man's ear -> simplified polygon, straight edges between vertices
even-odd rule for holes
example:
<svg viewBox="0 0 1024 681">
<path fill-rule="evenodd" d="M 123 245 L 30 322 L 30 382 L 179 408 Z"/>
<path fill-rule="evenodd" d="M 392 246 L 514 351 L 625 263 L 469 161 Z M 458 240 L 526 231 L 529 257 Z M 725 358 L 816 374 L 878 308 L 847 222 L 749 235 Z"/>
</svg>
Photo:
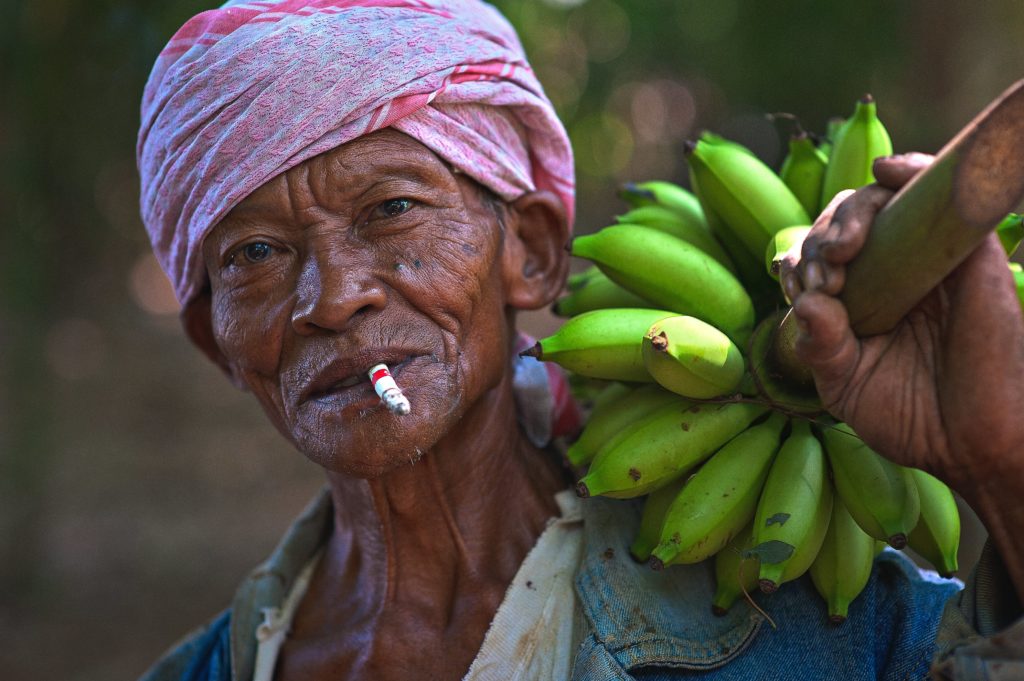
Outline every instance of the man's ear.
<svg viewBox="0 0 1024 681">
<path fill-rule="evenodd" d="M 508 205 L 503 260 L 503 273 L 508 304 L 513 308 L 527 310 L 537 309 L 551 304 L 561 291 L 568 270 L 569 254 L 567 247 L 569 232 L 566 210 L 560 199 L 550 191 L 537 190 L 525 194 Z"/>
<path fill-rule="evenodd" d="M 247 386 L 234 371 L 216 341 L 212 326 L 211 303 L 211 294 L 208 287 L 189 302 L 182 310 L 180 316 L 183 328 L 190 339 L 211 361 L 221 368 L 235 386 L 242 390 L 247 390 Z"/>
</svg>

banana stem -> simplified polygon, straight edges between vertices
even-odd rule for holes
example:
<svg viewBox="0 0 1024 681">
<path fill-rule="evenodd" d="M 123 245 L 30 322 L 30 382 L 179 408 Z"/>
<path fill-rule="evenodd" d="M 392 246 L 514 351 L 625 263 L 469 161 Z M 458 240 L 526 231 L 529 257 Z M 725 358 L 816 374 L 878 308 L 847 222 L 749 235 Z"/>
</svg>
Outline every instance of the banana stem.
<svg viewBox="0 0 1024 681">
<path fill-rule="evenodd" d="M 860 255 L 847 267 L 845 286 L 839 297 L 845 303 L 853 330 L 861 337 L 884 333 L 892 329 L 902 318 L 976 248 L 1009 212 L 1016 210 L 1024 197 L 1024 79 L 1011 86 L 968 124 L 939 153 L 934 163 L 905 186 L 877 216 Z M 780 366 L 800 366 L 795 354 L 795 322 L 789 314 L 781 323 L 772 352 Z"/>
</svg>

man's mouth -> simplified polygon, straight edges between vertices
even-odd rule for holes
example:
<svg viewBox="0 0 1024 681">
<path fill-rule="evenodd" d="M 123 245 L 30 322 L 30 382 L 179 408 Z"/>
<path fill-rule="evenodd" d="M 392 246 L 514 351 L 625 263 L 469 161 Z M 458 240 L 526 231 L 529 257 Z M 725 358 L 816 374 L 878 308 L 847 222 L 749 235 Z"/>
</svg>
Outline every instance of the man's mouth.
<svg viewBox="0 0 1024 681">
<path fill-rule="evenodd" d="M 319 402 L 342 399 L 347 401 L 357 399 L 363 396 L 377 398 L 366 372 L 372 365 L 383 362 L 388 365 L 393 375 L 399 372 L 414 359 L 415 355 L 398 352 L 379 352 L 377 353 L 361 353 L 358 357 L 342 359 L 332 363 L 316 373 L 315 377 L 303 392 L 302 402 L 314 401 Z M 363 355 L 375 357 L 366 360 Z"/>
<path fill-rule="evenodd" d="M 343 380 L 338 382 L 330 387 L 326 392 L 326 394 L 330 394 L 346 388 L 352 387 L 359 384 L 362 379 L 357 375 L 353 375 Z"/>
</svg>

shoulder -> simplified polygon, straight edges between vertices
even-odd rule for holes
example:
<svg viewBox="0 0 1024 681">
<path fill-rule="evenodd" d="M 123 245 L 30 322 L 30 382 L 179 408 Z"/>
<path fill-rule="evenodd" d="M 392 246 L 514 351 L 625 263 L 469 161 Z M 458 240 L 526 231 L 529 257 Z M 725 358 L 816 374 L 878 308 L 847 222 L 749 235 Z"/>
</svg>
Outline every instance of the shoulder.
<svg viewBox="0 0 1024 681">
<path fill-rule="evenodd" d="M 589 499 L 584 505 L 587 544 L 576 582 L 584 629 L 576 659 L 575 679 L 618 678 L 679 679 L 700 673 L 702 679 L 791 678 L 833 678 L 839 669 L 844 680 L 924 678 L 936 647 L 936 636 L 945 603 L 955 595 L 961 584 L 925 573 L 897 551 L 886 551 L 877 558 L 869 584 L 851 606 L 848 621 L 837 627 L 828 624 L 827 609 L 807 576 L 786 585 L 773 595 L 754 594 L 754 599 L 773 622 L 740 601 L 723 617 L 713 617 L 710 607 L 715 581 L 713 561 L 683 566 L 672 566 L 659 574 L 627 558 L 639 512 L 635 504 Z"/>
<path fill-rule="evenodd" d="M 229 681 L 231 677 L 229 634 L 230 630 L 230 610 L 226 610 L 205 625 L 195 630 L 173 646 L 141 677 L 138 681 Z"/>
</svg>

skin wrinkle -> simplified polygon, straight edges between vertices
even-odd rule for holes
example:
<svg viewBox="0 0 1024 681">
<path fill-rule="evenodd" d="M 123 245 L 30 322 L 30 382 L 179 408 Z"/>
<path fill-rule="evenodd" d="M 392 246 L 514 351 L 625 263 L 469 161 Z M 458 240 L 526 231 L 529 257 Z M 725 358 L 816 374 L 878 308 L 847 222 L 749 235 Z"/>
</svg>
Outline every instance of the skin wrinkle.
<svg viewBox="0 0 1024 681">
<path fill-rule="evenodd" d="M 513 575 L 556 508 L 552 494 L 568 484 L 556 462 L 529 444 L 516 422 L 510 361 L 516 310 L 548 306 L 559 291 L 567 265 L 565 213 L 554 194 L 535 191 L 498 210 L 471 179 L 453 176 L 432 152 L 399 132 L 387 130 L 362 137 L 305 163 L 258 189 L 209 234 L 203 255 L 211 276 L 209 336 L 215 340 L 214 356 L 250 387 L 276 426 L 312 460 L 325 467 L 335 507 L 335 529 L 299 611 L 276 672 L 279 679 L 331 679 L 460 678 L 467 669 Z M 382 409 L 366 382 L 316 404 L 298 399 L 313 379 L 321 386 L 343 377 L 323 373 L 340 359 L 358 365 L 355 353 L 380 354 L 371 347 L 416 355 L 395 374 L 414 406 L 411 415 L 399 418 Z M 272 245 L 256 264 L 242 259 L 229 266 L 226 251 L 257 240 Z M 378 210 L 396 197 L 414 201 L 404 213 Z M 492 500 L 516 498 L 515 514 Z M 449 651 L 423 660 L 423 649 Z M 194 316 L 205 307 L 189 306 Z"/>
</svg>

